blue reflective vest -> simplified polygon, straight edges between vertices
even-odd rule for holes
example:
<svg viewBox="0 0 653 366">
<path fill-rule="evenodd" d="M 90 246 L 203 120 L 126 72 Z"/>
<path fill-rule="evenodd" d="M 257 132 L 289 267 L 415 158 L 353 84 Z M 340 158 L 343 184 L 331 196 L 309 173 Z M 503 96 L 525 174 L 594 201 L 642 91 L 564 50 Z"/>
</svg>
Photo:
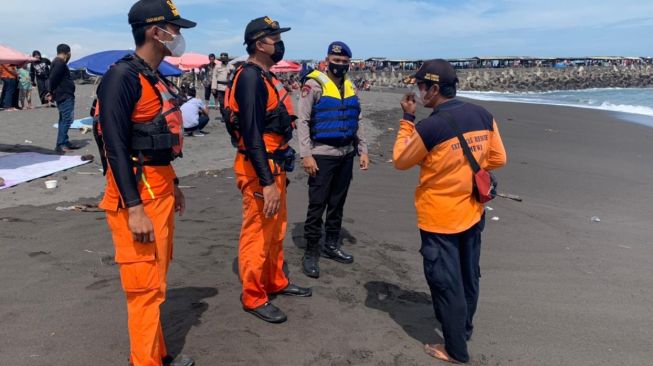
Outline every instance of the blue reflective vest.
<svg viewBox="0 0 653 366">
<path fill-rule="evenodd" d="M 311 116 L 310 125 L 311 139 L 317 142 L 336 147 L 351 145 L 354 141 L 359 127 L 360 103 L 353 85 L 349 79 L 345 77 L 344 84 L 344 98 L 341 94 L 340 91 L 334 82 L 325 74 L 316 70 L 307 75 L 307 78 L 317 81 L 322 87 L 322 96 L 313 107 Z"/>
</svg>

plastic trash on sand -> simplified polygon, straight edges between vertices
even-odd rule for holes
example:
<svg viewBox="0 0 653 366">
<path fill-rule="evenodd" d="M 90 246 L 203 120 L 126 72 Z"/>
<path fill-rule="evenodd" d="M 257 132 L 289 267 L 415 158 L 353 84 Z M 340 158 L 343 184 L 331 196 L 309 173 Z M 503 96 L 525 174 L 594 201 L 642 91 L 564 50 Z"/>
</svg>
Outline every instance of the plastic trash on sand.
<svg viewBox="0 0 653 366">
<path fill-rule="evenodd" d="M 601 220 L 598 216 L 595 216 L 591 217 L 590 221 L 593 223 L 597 223 L 602 221 Z"/>
<path fill-rule="evenodd" d="M 497 216 L 495 216 L 490 219 L 493 221 L 498 221 L 501 219 Z"/>
</svg>

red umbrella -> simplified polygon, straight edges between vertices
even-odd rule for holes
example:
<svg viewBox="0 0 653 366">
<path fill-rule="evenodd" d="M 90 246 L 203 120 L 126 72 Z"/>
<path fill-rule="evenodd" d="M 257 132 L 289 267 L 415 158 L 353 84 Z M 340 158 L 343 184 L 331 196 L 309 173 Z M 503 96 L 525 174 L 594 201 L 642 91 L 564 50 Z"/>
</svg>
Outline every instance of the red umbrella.
<svg viewBox="0 0 653 366">
<path fill-rule="evenodd" d="M 20 65 L 29 62 L 36 60 L 34 58 L 24 54 L 21 52 L 5 45 L 0 44 L 0 64 L 11 64 Z"/>
<path fill-rule="evenodd" d="M 270 70 L 275 73 L 297 73 L 301 72 L 302 68 L 302 67 L 299 63 L 291 61 L 281 60 L 283 61 L 278 62 L 276 65 L 272 66 Z"/>
<path fill-rule="evenodd" d="M 209 59 L 207 55 L 200 54 L 196 53 L 186 53 L 179 57 L 166 57 L 165 60 L 181 69 L 186 71 L 198 68 L 205 65 L 209 63 Z"/>
</svg>

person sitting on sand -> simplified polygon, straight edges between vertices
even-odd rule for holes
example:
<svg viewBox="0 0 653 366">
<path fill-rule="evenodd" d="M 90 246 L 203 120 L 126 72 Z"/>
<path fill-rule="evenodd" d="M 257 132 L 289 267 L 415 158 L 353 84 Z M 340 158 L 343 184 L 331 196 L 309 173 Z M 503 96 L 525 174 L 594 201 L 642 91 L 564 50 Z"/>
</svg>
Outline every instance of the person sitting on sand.
<svg viewBox="0 0 653 366">
<path fill-rule="evenodd" d="M 394 147 L 393 161 L 396 168 L 402 171 L 420 165 L 420 182 L 415 195 L 415 203 L 422 242 L 421 247 L 425 275 L 430 288 L 436 317 L 442 327 L 445 344 L 425 345 L 425 351 L 433 357 L 455 363 L 465 363 L 469 361 L 467 346 L 473 331 L 473 318 L 477 305 L 479 291 L 481 235 L 485 221 L 483 204 L 473 195 L 473 170 L 463 151 L 462 138 L 470 142 L 472 154 L 482 169 L 491 170 L 506 165 L 506 153 L 496 123 L 491 114 L 482 107 L 455 99 L 458 78 L 452 66 L 446 60 L 429 60 L 412 77 L 416 82 L 419 90 L 405 95 L 400 103 L 404 113 Z M 434 111 L 429 117 L 415 125 L 416 100 Z"/>
<path fill-rule="evenodd" d="M 196 97 L 196 91 L 194 88 L 190 88 L 187 93 L 189 99 L 180 107 L 183 117 L 183 125 L 187 136 L 203 136 L 209 132 L 202 131 L 209 122 L 209 113 L 207 108 L 203 101 Z"/>
</svg>

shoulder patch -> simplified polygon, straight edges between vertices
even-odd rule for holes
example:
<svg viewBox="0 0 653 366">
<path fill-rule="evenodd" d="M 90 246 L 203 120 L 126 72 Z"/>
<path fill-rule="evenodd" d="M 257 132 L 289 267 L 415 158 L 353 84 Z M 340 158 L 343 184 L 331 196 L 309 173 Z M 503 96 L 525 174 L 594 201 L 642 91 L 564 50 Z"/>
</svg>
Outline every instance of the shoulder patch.
<svg viewBox="0 0 653 366">
<path fill-rule="evenodd" d="M 306 84 L 305 83 L 302 89 L 301 97 L 305 97 L 309 95 L 309 94 L 312 90 L 311 86 Z"/>
</svg>

